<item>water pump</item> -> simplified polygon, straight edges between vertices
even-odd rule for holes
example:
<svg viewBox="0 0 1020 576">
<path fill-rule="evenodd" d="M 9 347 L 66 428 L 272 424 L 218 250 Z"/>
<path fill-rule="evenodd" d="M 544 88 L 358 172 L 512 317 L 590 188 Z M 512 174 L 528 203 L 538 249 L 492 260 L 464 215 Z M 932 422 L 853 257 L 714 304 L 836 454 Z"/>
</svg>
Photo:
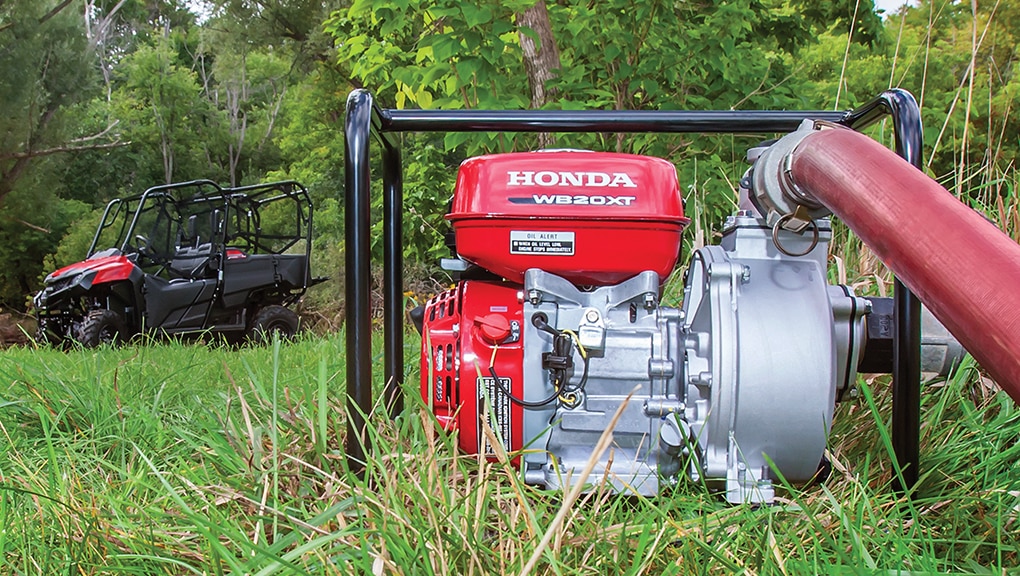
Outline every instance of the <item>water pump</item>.
<svg viewBox="0 0 1020 576">
<path fill-rule="evenodd" d="M 831 228 L 825 215 L 807 215 L 803 226 L 791 226 L 792 215 L 776 225 L 745 190 L 741 209 L 726 221 L 719 244 L 695 250 L 685 271 L 682 307 L 662 305 L 662 288 L 677 266 L 686 218 L 675 169 L 668 161 L 639 155 L 559 150 L 484 156 L 466 160 L 460 167 L 450 215 L 457 255 L 444 266 L 461 273 L 458 284 L 428 301 L 422 321 L 421 394 L 444 429 L 456 432 L 462 450 L 492 456 L 500 448 L 510 454 L 527 483 L 550 488 L 568 488 L 592 458 L 592 448 L 622 405 L 611 449 L 601 455 L 592 475 L 617 489 L 652 495 L 685 476 L 719 490 L 729 502 L 771 503 L 778 474 L 793 483 L 811 481 L 822 465 L 836 399 L 854 383 L 871 303 L 848 287 L 826 283 L 826 264 Z"/>
</svg>

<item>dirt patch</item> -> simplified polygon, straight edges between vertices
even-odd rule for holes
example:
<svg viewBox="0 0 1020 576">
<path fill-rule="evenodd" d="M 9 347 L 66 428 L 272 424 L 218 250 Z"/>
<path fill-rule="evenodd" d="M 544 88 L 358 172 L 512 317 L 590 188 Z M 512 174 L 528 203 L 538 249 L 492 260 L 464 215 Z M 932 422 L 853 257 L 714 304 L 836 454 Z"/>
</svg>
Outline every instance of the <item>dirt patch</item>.
<svg viewBox="0 0 1020 576">
<path fill-rule="evenodd" d="M 17 313 L 0 313 L 0 348 L 4 348 L 16 345 L 23 345 L 30 342 L 28 335 L 34 334 L 36 329 L 36 323 L 34 318 Z"/>
</svg>

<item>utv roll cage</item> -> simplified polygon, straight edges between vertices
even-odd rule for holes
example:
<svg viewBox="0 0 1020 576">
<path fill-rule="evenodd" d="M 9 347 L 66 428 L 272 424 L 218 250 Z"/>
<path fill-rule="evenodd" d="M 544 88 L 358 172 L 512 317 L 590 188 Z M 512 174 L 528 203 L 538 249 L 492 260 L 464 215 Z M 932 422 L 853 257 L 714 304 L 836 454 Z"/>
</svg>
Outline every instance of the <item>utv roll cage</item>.
<svg viewBox="0 0 1020 576">
<path fill-rule="evenodd" d="M 385 405 L 391 418 L 403 411 L 402 385 L 404 365 L 403 350 L 402 169 L 399 139 L 394 136 L 402 132 L 520 132 L 701 133 L 783 133 L 795 130 L 804 118 L 838 123 L 859 131 L 891 115 L 896 153 L 921 170 L 922 129 L 919 108 L 912 94 L 899 88 L 885 91 L 862 106 L 848 111 L 631 111 L 609 110 L 564 111 L 544 110 L 403 110 L 378 108 L 370 92 L 359 88 L 348 95 L 345 122 L 345 272 L 348 420 L 346 449 L 351 468 L 362 470 L 371 444 L 364 425 L 372 410 L 371 269 L 371 211 L 370 145 L 373 136 L 382 145 L 384 342 Z M 893 385 L 892 431 L 894 450 L 906 490 L 916 483 L 919 467 L 919 428 L 921 361 L 921 301 L 897 279 L 894 284 Z"/>
<path fill-rule="evenodd" d="M 190 244 L 195 248 L 210 243 L 223 247 L 240 249 L 250 254 L 284 254 L 297 249 L 305 255 L 305 278 L 310 277 L 312 203 L 305 187 L 293 180 L 229 188 L 223 188 L 211 180 L 194 180 L 186 182 L 154 186 L 138 195 L 111 200 L 107 205 L 87 254 L 90 258 L 100 250 L 115 248 L 122 253 L 144 252 L 143 247 L 134 245 L 143 231 L 150 246 L 146 258 L 157 264 L 169 261 L 180 248 Z M 274 228 L 264 221 L 264 213 L 270 205 L 293 209 L 292 214 L 283 215 L 289 222 Z M 293 297 L 298 298 L 305 293 L 303 289 Z"/>
</svg>

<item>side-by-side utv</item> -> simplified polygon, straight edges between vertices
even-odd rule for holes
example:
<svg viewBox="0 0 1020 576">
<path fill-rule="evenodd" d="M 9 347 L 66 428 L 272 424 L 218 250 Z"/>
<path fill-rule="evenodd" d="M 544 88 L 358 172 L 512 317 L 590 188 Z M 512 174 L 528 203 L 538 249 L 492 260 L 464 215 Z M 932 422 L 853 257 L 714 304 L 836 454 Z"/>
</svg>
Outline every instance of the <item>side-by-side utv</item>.
<svg viewBox="0 0 1020 576">
<path fill-rule="evenodd" d="M 40 339 L 54 343 L 74 341 L 90 347 L 106 342 L 116 342 L 137 334 L 218 333 L 232 341 L 248 337 L 259 339 L 274 331 L 290 338 L 299 328 L 298 314 L 289 309 L 317 280 L 311 277 L 310 258 L 313 209 L 307 190 L 296 182 L 282 182 L 224 189 L 208 179 L 151 187 L 142 194 L 109 202 L 85 260 L 59 269 L 46 277 L 45 288 L 34 297 Z"/>
</svg>

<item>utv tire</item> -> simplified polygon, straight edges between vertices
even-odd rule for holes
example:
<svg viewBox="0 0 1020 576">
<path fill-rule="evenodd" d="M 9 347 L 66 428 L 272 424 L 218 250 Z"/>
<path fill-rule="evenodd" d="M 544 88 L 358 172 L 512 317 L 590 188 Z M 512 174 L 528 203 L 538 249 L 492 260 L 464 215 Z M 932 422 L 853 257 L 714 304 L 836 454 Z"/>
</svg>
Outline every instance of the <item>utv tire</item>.
<svg viewBox="0 0 1020 576">
<path fill-rule="evenodd" d="M 271 305 L 263 308 L 256 315 L 249 333 L 249 338 L 252 342 L 262 344 L 271 342 L 274 333 L 278 333 L 282 340 L 292 340 L 298 332 L 299 326 L 299 318 L 295 312 L 283 306 L 277 305 Z"/>
<path fill-rule="evenodd" d="M 128 336 L 126 326 L 120 314 L 111 310 L 95 310 L 88 313 L 78 329 L 76 340 L 83 346 L 87 348 L 93 348 L 105 344 L 115 345 L 119 344 Z"/>
</svg>

